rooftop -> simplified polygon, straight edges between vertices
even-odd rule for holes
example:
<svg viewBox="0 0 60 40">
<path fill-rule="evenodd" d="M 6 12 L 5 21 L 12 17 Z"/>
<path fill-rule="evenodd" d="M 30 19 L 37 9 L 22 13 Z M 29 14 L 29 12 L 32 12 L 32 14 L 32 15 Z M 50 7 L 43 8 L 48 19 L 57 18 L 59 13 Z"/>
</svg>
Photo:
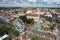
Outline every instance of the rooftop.
<svg viewBox="0 0 60 40">
<path fill-rule="evenodd" d="M 33 14 L 31 13 L 26 16 L 37 17 L 38 17 L 38 14 Z"/>
</svg>

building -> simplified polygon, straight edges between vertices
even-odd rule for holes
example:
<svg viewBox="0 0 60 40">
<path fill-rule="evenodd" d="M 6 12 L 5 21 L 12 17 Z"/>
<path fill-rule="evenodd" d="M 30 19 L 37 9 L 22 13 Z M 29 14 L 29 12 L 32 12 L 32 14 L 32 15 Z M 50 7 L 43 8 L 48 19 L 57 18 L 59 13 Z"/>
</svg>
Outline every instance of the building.
<svg viewBox="0 0 60 40">
<path fill-rule="evenodd" d="M 0 40 L 2 40 L 10 36 L 6 34 L 4 35 L 1 37 L 0 36 Z"/>
<path fill-rule="evenodd" d="M 45 13 L 44 16 L 52 17 L 52 15 L 49 11 Z"/>
<path fill-rule="evenodd" d="M 18 12 L 17 16 L 18 15 L 19 16 L 23 16 L 27 14 L 23 12 Z"/>
<path fill-rule="evenodd" d="M 60 17 L 60 12 L 57 12 L 57 16 Z"/>
<path fill-rule="evenodd" d="M 0 11 L 0 16 L 2 16 L 6 15 L 4 11 Z"/>
<path fill-rule="evenodd" d="M 31 12 L 33 11 L 30 10 L 26 11 L 26 14 L 33 13 Z"/>
<path fill-rule="evenodd" d="M 39 15 L 35 13 L 31 13 L 27 14 L 27 16 L 28 20 L 29 18 L 33 18 L 35 22 L 36 21 L 39 21 Z"/>
</svg>

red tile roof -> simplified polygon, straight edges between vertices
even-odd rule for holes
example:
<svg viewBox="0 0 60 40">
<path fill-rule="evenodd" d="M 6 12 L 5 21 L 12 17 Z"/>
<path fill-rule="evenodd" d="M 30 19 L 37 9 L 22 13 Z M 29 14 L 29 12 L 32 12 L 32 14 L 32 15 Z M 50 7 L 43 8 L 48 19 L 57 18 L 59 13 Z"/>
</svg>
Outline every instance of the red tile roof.
<svg viewBox="0 0 60 40">
<path fill-rule="evenodd" d="M 38 14 L 33 14 L 31 13 L 26 16 L 38 17 Z"/>
</svg>

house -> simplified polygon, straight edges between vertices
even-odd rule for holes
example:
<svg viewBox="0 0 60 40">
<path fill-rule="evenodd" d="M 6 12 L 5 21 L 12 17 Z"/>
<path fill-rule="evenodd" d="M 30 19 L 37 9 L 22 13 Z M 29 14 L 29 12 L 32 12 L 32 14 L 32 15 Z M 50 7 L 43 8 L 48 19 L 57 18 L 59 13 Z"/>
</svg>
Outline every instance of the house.
<svg viewBox="0 0 60 40">
<path fill-rule="evenodd" d="M 19 16 L 23 16 L 27 14 L 23 12 L 18 12 L 17 16 L 18 15 Z"/>
<path fill-rule="evenodd" d="M 44 15 L 44 12 L 38 11 L 34 13 L 41 15 Z"/>
<path fill-rule="evenodd" d="M 5 12 L 4 11 L 0 11 L 0 16 L 4 16 L 5 14 Z"/>
<path fill-rule="evenodd" d="M 33 18 L 35 22 L 36 21 L 39 21 L 39 15 L 35 13 L 31 13 L 27 14 L 27 16 L 28 20 L 29 18 Z"/>
<path fill-rule="evenodd" d="M 57 12 L 57 16 L 60 17 L 60 12 Z"/>
<path fill-rule="evenodd" d="M 44 13 L 44 16 L 52 17 L 52 14 L 48 11 Z"/>
<path fill-rule="evenodd" d="M 26 11 L 26 14 L 33 13 L 31 12 L 33 11 L 30 10 Z"/>
<path fill-rule="evenodd" d="M 20 17 L 16 14 L 12 14 L 11 17 Z"/>
</svg>

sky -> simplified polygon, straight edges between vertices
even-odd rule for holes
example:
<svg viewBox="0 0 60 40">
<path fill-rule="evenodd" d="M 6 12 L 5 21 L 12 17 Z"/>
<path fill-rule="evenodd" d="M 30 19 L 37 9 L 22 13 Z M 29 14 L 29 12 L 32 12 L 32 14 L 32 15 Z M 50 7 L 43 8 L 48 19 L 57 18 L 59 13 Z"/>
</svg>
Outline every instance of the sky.
<svg viewBox="0 0 60 40">
<path fill-rule="evenodd" d="M 0 0 L 0 7 L 56 7 L 60 8 L 60 0 Z"/>
</svg>

